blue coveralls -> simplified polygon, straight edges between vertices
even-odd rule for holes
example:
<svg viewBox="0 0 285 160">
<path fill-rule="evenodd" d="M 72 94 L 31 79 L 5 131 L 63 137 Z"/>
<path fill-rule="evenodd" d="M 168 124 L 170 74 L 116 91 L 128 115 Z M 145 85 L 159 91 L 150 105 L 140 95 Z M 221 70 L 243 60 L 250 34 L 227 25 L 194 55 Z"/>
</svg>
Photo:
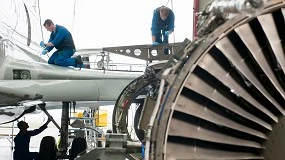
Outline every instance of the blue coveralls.
<svg viewBox="0 0 285 160">
<path fill-rule="evenodd" d="M 152 36 L 155 36 L 156 38 L 156 42 L 161 43 L 168 43 L 168 36 L 165 35 L 165 31 L 174 31 L 174 23 L 175 17 L 173 12 L 170 8 L 169 11 L 169 13 L 167 18 L 164 20 L 161 19 L 160 14 L 160 7 L 156 8 L 158 9 L 155 9 L 153 14 L 151 30 Z M 162 41 L 162 37 L 163 35 L 163 39 Z"/>
<path fill-rule="evenodd" d="M 50 52 L 54 47 L 58 50 L 56 51 L 55 51 L 49 59 L 48 62 L 50 64 L 55 64 L 61 66 L 70 66 L 77 67 L 74 58 L 71 58 L 75 52 L 75 47 L 73 39 L 71 34 L 65 27 L 58 25 L 56 25 L 56 30 L 52 32 L 51 32 L 49 41 L 47 42 L 51 42 L 54 46 L 47 46 L 46 49 L 47 50 Z"/>
<path fill-rule="evenodd" d="M 145 146 L 144 142 L 142 143 L 141 152 L 142 160 L 144 160 L 145 152 Z"/>
<path fill-rule="evenodd" d="M 29 145 L 31 136 L 33 136 L 37 135 L 47 128 L 47 125 L 45 124 L 38 129 L 37 129 L 30 131 L 25 132 L 27 133 L 22 133 L 21 131 L 17 134 L 15 138 L 14 137 L 15 149 L 13 155 L 14 160 L 38 160 L 38 152 L 30 152 L 29 149 Z"/>
</svg>

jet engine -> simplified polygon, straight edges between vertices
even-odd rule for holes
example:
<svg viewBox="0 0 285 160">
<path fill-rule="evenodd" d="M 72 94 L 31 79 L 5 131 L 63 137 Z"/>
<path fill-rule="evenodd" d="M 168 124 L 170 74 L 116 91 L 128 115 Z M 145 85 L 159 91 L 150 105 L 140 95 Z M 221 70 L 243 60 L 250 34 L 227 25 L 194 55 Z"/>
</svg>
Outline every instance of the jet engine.
<svg viewBox="0 0 285 160">
<path fill-rule="evenodd" d="M 285 42 L 285 1 L 277 0 L 268 2 L 255 0 L 242 0 L 238 1 L 224 0 L 217 0 L 207 6 L 200 16 L 198 26 L 198 37 L 189 43 L 182 49 L 176 51 L 172 58 L 177 60 L 161 70 L 156 84 L 151 92 L 145 94 L 143 107 L 141 111 L 141 119 L 147 117 L 147 123 L 144 128 L 145 159 L 202 159 L 264 159 L 283 160 L 285 156 L 283 149 L 285 145 L 284 135 L 285 127 L 285 73 Z M 143 126 L 141 122 L 138 126 Z"/>
</svg>

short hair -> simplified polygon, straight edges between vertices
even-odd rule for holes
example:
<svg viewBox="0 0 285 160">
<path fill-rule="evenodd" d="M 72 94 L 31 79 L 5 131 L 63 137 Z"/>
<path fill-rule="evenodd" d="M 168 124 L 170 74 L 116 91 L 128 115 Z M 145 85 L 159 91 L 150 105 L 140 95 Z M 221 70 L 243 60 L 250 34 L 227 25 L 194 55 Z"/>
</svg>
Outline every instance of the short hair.
<svg viewBox="0 0 285 160">
<path fill-rule="evenodd" d="M 17 126 L 20 130 L 25 122 L 24 121 L 20 121 L 17 123 Z"/>
<path fill-rule="evenodd" d="M 169 8 L 165 7 L 166 6 L 161 6 L 160 9 L 160 13 L 164 15 L 166 18 L 169 14 Z"/>
<path fill-rule="evenodd" d="M 47 19 L 46 19 L 43 25 L 44 26 L 48 25 L 49 26 L 55 24 L 51 21 L 53 20 Z"/>
</svg>

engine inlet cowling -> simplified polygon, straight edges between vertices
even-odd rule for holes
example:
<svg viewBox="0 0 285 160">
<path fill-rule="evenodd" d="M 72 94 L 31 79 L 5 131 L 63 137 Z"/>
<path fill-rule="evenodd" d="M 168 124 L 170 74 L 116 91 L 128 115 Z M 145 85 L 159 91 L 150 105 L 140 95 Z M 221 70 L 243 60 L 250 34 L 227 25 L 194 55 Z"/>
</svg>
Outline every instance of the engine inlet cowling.
<svg viewBox="0 0 285 160">
<path fill-rule="evenodd" d="M 262 159 L 283 160 L 285 156 L 283 149 L 285 145 L 284 131 L 285 95 L 285 55 L 284 51 L 285 29 L 285 9 L 284 1 L 272 1 L 256 14 L 251 16 L 241 14 L 227 21 L 212 32 L 199 38 L 200 42 L 196 49 L 190 53 L 191 44 L 185 48 L 184 55 L 187 59 L 180 60 L 180 67 L 174 66 L 166 77 L 173 80 L 172 83 L 168 83 L 164 90 L 154 124 L 154 128 L 151 132 L 150 145 L 148 149 L 150 157 L 157 160 L 162 159 L 215 159 Z"/>
</svg>

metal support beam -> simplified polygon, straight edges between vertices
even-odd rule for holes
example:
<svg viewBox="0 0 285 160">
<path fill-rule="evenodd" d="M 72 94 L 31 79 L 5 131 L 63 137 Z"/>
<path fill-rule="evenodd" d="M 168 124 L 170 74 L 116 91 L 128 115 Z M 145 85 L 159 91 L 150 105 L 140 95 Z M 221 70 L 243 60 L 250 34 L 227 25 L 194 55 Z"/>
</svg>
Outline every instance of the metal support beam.
<svg viewBox="0 0 285 160">
<path fill-rule="evenodd" d="M 70 102 L 62 102 L 62 111 L 61 126 L 60 135 L 59 152 L 61 153 L 61 157 L 65 157 L 67 152 L 68 146 L 68 132 L 69 116 L 69 106 Z"/>
<path fill-rule="evenodd" d="M 38 104 L 38 105 L 41 109 L 48 117 L 59 130 L 60 130 L 60 127 L 59 126 L 53 118 L 47 111 L 45 107 L 46 105 L 46 103 L 41 103 L 43 104 Z"/>
<path fill-rule="evenodd" d="M 125 46 L 111 47 L 107 47 L 103 48 L 103 51 L 113 53 L 130 57 L 148 61 L 148 62 L 152 62 L 154 60 L 168 60 L 170 56 L 172 56 L 180 44 L 181 43 L 171 43 L 169 44 L 164 44 L 155 46 L 153 45 L 139 45 Z M 169 54 L 165 54 L 165 50 L 169 50 L 168 51 Z"/>
</svg>

